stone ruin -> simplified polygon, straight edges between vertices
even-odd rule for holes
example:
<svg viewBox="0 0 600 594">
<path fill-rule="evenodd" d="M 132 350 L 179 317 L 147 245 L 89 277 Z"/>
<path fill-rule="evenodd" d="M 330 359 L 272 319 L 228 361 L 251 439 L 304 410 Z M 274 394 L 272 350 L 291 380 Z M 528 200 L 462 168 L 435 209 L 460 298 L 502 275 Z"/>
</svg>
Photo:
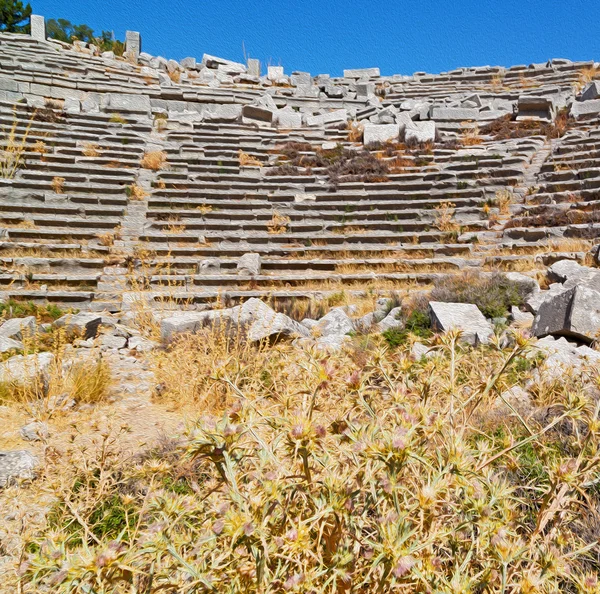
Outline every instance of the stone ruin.
<svg viewBox="0 0 600 594">
<path fill-rule="evenodd" d="M 558 59 L 526 66 L 462 68 L 445 73 L 382 76 L 378 68 L 344 70 L 344 77 L 285 71 L 284 67 L 270 65 L 264 73 L 258 60 L 240 63 L 210 55 L 176 61 L 143 53 L 139 32 L 127 32 L 124 58 L 77 41 L 72 45 L 46 39 L 43 17 L 33 15 L 31 36 L 0 33 L 0 121 L 4 148 L 11 138 L 25 147 L 15 175 L 0 178 L 1 298 L 58 303 L 83 310 L 120 311 L 140 286 L 154 299 L 166 293 L 199 305 L 224 296 L 234 302 L 267 295 L 273 300 L 305 297 L 334 290 L 360 291 L 369 286 L 404 287 L 430 283 L 437 276 L 467 269 L 536 271 L 564 258 L 581 262 L 586 255 L 574 239 L 594 240 L 600 233 L 599 199 L 600 175 L 600 82 L 593 81 L 599 64 Z M 159 166 L 143 166 L 145 156 L 159 158 Z"/>
</svg>

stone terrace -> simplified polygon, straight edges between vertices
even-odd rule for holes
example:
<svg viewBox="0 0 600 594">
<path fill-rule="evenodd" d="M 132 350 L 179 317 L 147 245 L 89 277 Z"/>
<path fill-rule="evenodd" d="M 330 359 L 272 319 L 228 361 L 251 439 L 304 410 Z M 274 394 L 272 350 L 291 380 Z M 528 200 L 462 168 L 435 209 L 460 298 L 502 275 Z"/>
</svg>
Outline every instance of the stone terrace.
<svg viewBox="0 0 600 594">
<path fill-rule="evenodd" d="M 123 297 L 142 288 L 153 295 L 172 294 L 201 303 L 223 296 L 234 300 L 251 296 L 298 297 L 340 289 L 381 291 L 429 284 L 436 276 L 470 268 L 512 270 L 532 274 L 561 257 L 582 260 L 600 233 L 598 210 L 600 135 L 600 70 L 597 63 L 556 60 L 530 66 L 465 68 L 437 75 L 381 76 L 378 69 L 349 70 L 337 78 L 269 67 L 263 76 L 256 60 L 241 64 L 205 54 L 201 61 L 190 57 L 177 62 L 139 52 L 136 35 L 129 34 L 125 59 L 77 42 L 72 46 L 48 40 L 36 26 L 32 36 L 0 34 L 0 124 L 6 161 L 22 146 L 22 159 L 15 173 L 0 178 L 1 297 L 68 304 L 81 308 L 120 310 Z M 251 253 L 252 267 L 240 258 Z M 145 163 L 154 156 L 158 166 Z"/>
</svg>

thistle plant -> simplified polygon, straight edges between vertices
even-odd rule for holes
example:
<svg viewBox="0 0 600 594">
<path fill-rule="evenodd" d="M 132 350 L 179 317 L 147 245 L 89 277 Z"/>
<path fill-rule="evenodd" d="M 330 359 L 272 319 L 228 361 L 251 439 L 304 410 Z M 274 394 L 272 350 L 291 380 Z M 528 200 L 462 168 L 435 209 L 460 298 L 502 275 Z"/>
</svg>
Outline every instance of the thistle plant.
<svg viewBox="0 0 600 594">
<path fill-rule="evenodd" d="M 599 413 L 599 405 L 580 377 L 565 378 L 548 405 L 541 383 L 534 398 L 541 403 L 528 415 L 504 396 L 506 389 L 530 379 L 541 361 L 523 336 L 515 335 L 513 348 L 501 348 L 499 342 L 475 349 L 460 344 L 458 332 L 432 339 L 429 358 L 414 362 L 403 348 L 389 351 L 378 337 L 330 357 L 284 345 L 254 347 L 208 328 L 204 333 L 175 342 L 155 360 L 155 373 L 165 381 L 160 397 L 200 402 L 203 412 L 182 439 L 133 455 L 121 448 L 118 431 L 100 433 L 96 447 L 71 452 L 69 463 L 51 470 L 55 501 L 46 526 L 30 540 L 19 580 L 22 591 L 118 593 L 287 592 L 515 593 L 598 592 L 598 533 L 593 527 L 597 507 Z"/>
</svg>

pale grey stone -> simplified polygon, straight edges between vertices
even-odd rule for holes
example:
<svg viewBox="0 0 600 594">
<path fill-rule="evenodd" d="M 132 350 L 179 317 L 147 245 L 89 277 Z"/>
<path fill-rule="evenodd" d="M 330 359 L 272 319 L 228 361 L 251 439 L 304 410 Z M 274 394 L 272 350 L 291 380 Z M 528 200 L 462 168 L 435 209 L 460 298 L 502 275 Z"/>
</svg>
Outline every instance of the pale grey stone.
<svg viewBox="0 0 600 594">
<path fill-rule="evenodd" d="M 540 371 L 540 378 L 546 382 L 562 379 L 566 373 L 579 373 L 586 367 L 597 369 L 600 364 L 600 353 L 586 346 L 581 346 L 568 342 L 564 336 L 556 340 L 553 336 L 548 336 L 536 342 L 536 347 L 547 356 Z"/>
<path fill-rule="evenodd" d="M 411 348 L 411 358 L 415 361 L 420 361 L 424 358 L 430 358 L 436 353 L 427 346 L 420 342 L 415 342 Z"/>
<path fill-rule="evenodd" d="M 0 336 L 22 341 L 25 336 L 31 337 L 35 334 L 37 327 L 36 318 L 33 316 L 29 316 L 24 318 L 11 318 L 4 322 L 0 327 Z"/>
<path fill-rule="evenodd" d="M 268 80 L 273 81 L 277 81 L 284 77 L 284 68 L 280 66 L 268 66 L 268 71 L 267 76 Z"/>
<path fill-rule="evenodd" d="M 137 95 L 125 94 L 109 93 L 107 96 L 107 102 L 106 109 L 109 111 L 119 112 L 123 111 L 149 114 L 151 110 L 150 98 L 146 95 Z"/>
<path fill-rule="evenodd" d="M 125 47 L 125 51 L 126 55 L 137 62 L 139 55 L 141 51 L 141 36 L 139 32 L 133 31 L 126 31 Z"/>
<path fill-rule="evenodd" d="M 285 108 L 280 110 L 276 114 L 276 119 L 278 127 L 286 129 L 296 129 L 302 127 L 302 115 L 292 109 Z"/>
<path fill-rule="evenodd" d="M 378 322 L 376 327 L 379 332 L 384 332 L 391 329 L 402 329 L 404 326 L 404 322 L 401 316 L 402 311 L 402 307 L 398 306 L 390 310 L 388 314 L 379 322 Z"/>
<path fill-rule="evenodd" d="M 71 97 L 67 97 L 64 101 L 63 110 L 67 113 L 73 114 L 77 114 L 81 112 L 81 103 L 78 98 Z"/>
<path fill-rule="evenodd" d="M 321 336 L 338 335 L 343 335 L 355 331 L 355 326 L 352 320 L 344 310 L 342 307 L 336 307 L 320 319 L 316 327 Z"/>
<path fill-rule="evenodd" d="M 249 58 L 247 61 L 247 70 L 249 75 L 253 77 L 259 78 L 261 75 L 261 67 L 260 60 L 256 59 Z"/>
<path fill-rule="evenodd" d="M 221 58 L 204 53 L 202 63 L 209 68 L 213 69 L 217 69 L 221 65 L 228 66 L 233 69 L 239 72 L 243 72 L 247 69 L 245 65 L 237 62 Z"/>
<path fill-rule="evenodd" d="M 423 143 L 435 141 L 436 131 L 436 126 L 434 121 L 411 121 L 411 123 L 406 125 L 405 130 L 405 143 Z"/>
<path fill-rule="evenodd" d="M 343 72 L 344 78 L 351 78 L 356 79 L 367 78 L 380 77 L 380 69 L 375 67 L 374 68 L 352 69 L 345 69 Z"/>
<path fill-rule="evenodd" d="M 531 325 L 534 319 L 534 315 L 529 312 L 521 312 L 519 308 L 515 306 L 511 306 L 511 316 L 514 322 L 519 324 L 526 325 Z"/>
<path fill-rule="evenodd" d="M 590 342 L 600 336 L 600 292 L 596 291 L 585 286 L 576 286 L 545 300 L 541 305 L 532 326 L 532 335 L 539 337 L 550 335 L 571 337 L 580 340 Z"/>
<path fill-rule="evenodd" d="M 242 115 L 244 118 L 270 123 L 273 121 L 274 111 L 270 109 L 257 106 L 253 105 L 244 105 L 242 109 Z"/>
<path fill-rule="evenodd" d="M 31 35 L 32 38 L 38 41 L 46 41 L 46 35 L 45 20 L 44 16 L 32 14 L 30 17 Z"/>
<path fill-rule="evenodd" d="M 54 354 L 47 352 L 37 353 L 39 354 L 13 356 L 0 364 L 0 382 L 25 384 L 37 378 L 46 379 L 54 359 Z"/>
<path fill-rule="evenodd" d="M 372 143 L 381 142 L 383 143 L 389 141 L 398 139 L 400 132 L 400 126 L 397 124 L 364 124 L 363 142 L 365 146 L 367 146 Z"/>
<path fill-rule="evenodd" d="M 26 441 L 42 441 L 46 440 L 49 436 L 49 430 L 47 424 L 42 422 L 37 421 L 33 421 L 21 427 L 20 432 L 21 437 Z"/>
<path fill-rule="evenodd" d="M 208 111 L 205 115 L 205 120 L 214 120 L 230 122 L 236 121 L 241 117 L 242 111 L 242 105 L 236 104 L 224 104 L 211 107 L 211 111 Z"/>
<path fill-rule="evenodd" d="M 245 275 L 256 276 L 260 274 L 261 268 L 261 256 L 257 253 L 247 253 L 240 257 L 237 264 L 237 268 L 238 274 Z"/>
<path fill-rule="evenodd" d="M 294 195 L 294 202 L 298 203 L 309 202 L 315 202 L 317 198 L 315 194 L 301 193 L 302 194 L 299 193 Z"/>
<path fill-rule="evenodd" d="M 66 314 L 54 322 L 55 328 L 64 328 L 67 335 L 75 334 L 81 336 L 86 339 L 95 337 L 102 319 L 101 315 L 91 312 L 80 312 L 75 314 Z"/>
<path fill-rule="evenodd" d="M 5 336 L 0 336 L 0 353 L 4 353 L 15 350 L 18 351 L 24 349 L 24 344 L 21 342 Z"/>
<path fill-rule="evenodd" d="M 4 451 L 0 452 L 0 487 L 5 487 L 10 485 L 17 480 L 31 480 L 35 478 L 36 474 L 36 470 L 39 465 L 38 459 L 30 452 L 26 450 L 15 450 L 13 451 Z"/>
<path fill-rule="evenodd" d="M 471 108 L 439 107 L 432 107 L 431 119 L 443 121 L 457 121 L 459 122 L 471 120 L 477 120 L 479 116 L 479 110 L 475 108 Z"/>
<path fill-rule="evenodd" d="M 594 100 L 582 101 L 583 102 L 575 101 L 573 102 L 571 107 L 570 114 L 573 118 L 578 119 L 583 116 L 590 115 L 594 115 L 600 113 L 600 99 L 592 99 Z"/>
<path fill-rule="evenodd" d="M 259 342 L 265 340 L 276 340 L 280 338 L 284 338 L 306 337 L 310 336 L 309 330 L 304 326 L 285 315 L 276 312 L 259 299 L 251 298 L 242 305 L 240 309 L 240 317 L 239 321 L 242 326 L 247 327 L 247 339 L 251 342 Z"/>
<path fill-rule="evenodd" d="M 209 258 L 201 261 L 198 266 L 198 272 L 201 274 L 219 274 L 221 267 L 221 262 L 219 258 Z"/>
<path fill-rule="evenodd" d="M 196 58 L 194 57 L 185 57 L 187 58 L 183 58 L 180 62 L 181 67 L 188 69 L 195 69 L 196 67 Z"/>
<path fill-rule="evenodd" d="M 101 350 L 117 350 L 123 348 L 127 345 L 127 338 L 120 336 L 116 336 L 112 334 L 102 334 L 97 340 L 98 346 L 100 346 Z"/>
<path fill-rule="evenodd" d="M 470 344 L 475 345 L 480 343 L 487 344 L 493 335 L 493 329 L 490 323 L 486 319 L 476 305 L 472 304 L 458 303 L 448 303 L 431 301 L 429 304 L 429 309 L 432 321 L 432 325 L 435 330 L 446 332 L 453 329 L 462 331 L 461 340 Z"/>
<path fill-rule="evenodd" d="M 592 81 L 585 87 L 581 94 L 581 101 L 595 100 L 600 98 L 600 81 Z"/>
</svg>

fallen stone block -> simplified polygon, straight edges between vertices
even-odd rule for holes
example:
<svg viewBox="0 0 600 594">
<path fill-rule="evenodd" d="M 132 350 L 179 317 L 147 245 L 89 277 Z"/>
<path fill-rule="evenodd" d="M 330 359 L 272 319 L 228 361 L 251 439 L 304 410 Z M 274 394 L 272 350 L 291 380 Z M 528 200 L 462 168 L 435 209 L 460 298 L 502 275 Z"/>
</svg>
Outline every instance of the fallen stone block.
<svg viewBox="0 0 600 594">
<path fill-rule="evenodd" d="M 436 107 L 433 106 L 431 116 L 433 120 L 448 121 L 457 121 L 459 122 L 471 120 L 477 120 L 479 117 L 479 109 L 473 108 Z"/>
<path fill-rule="evenodd" d="M 243 64 L 237 62 L 214 56 L 208 54 L 204 54 L 202 62 L 207 68 L 216 69 L 221 65 L 226 65 L 230 67 L 234 67 L 240 72 L 245 72 L 247 67 Z"/>
<path fill-rule="evenodd" d="M 390 310 L 389 313 L 378 322 L 376 327 L 379 332 L 384 332 L 391 329 L 400 329 L 404 328 L 404 322 L 401 316 L 402 310 L 401 305 Z"/>
<path fill-rule="evenodd" d="M 284 77 L 284 68 L 280 66 L 268 66 L 268 71 L 267 76 L 268 80 L 273 81 L 277 81 Z"/>
<path fill-rule="evenodd" d="M 261 256 L 257 253 L 247 253 L 240 257 L 237 264 L 237 270 L 238 274 L 245 275 L 256 276 L 260 274 L 261 266 Z"/>
<path fill-rule="evenodd" d="M 24 344 L 21 342 L 5 336 L 0 336 L 0 353 L 6 353 L 12 351 L 19 351 L 24 349 Z"/>
<path fill-rule="evenodd" d="M 276 114 L 276 120 L 278 127 L 286 129 L 296 129 L 302 127 L 302 114 L 292 110 L 284 109 L 279 110 Z"/>
<path fill-rule="evenodd" d="M 273 341 L 281 338 L 310 337 L 310 332 L 306 327 L 283 314 L 276 312 L 258 298 L 251 298 L 241 306 L 239 322 L 242 326 L 247 327 L 246 333 L 247 339 L 251 342 L 259 342 L 267 339 Z"/>
<path fill-rule="evenodd" d="M 537 314 L 532 327 L 532 334 L 537 337 L 543 337 L 548 335 L 569 337 L 589 343 L 600 336 L 600 292 L 594 290 L 584 286 L 576 286 L 547 299 L 542 303 Z"/>
<path fill-rule="evenodd" d="M 35 478 L 37 469 L 39 465 L 37 457 L 27 450 L 17 450 L 13 451 L 4 451 L 0 452 L 0 487 L 7 487 L 19 480 L 31 480 Z"/>
<path fill-rule="evenodd" d="M 429 309 L 433 328 L 438 331 L 460 330 L 462 333 L 461 340 L 471 345 L 484 344 L 488 344 L 494 333 L 492 327 L 475 304 L 456 303 L 448 303 L 431 301 L 429 304 Z"/>
<path fill-rule="evenodd" d="M 580 97 L 581 101 L 595 100 L 600 98 L 600 81 L 592 81 L 586 86 L 582 92 Z"/>
<path fill-rule="evenodd" d="M 574 101 L 571 107 L 570 114 L 573 118 L 578 119 L 584 116 L 590 115 L 594 115 L 600 113 L 600 99 L 593 99 L 595 100 L 581 101 Z"/>
<path fill-rule="evenodd" d="M 31 337 L 35 334 L 37 328 L 36 319 L 34 316 L 29 316 L 24 318 L 12 318 L 3 323 L 0 327 L 0 337 L 5 337 L 20 341 L 26 336 Z"/>
<path fill-rule="evenodd" d="M 435 141 L 436 133 L 436 126 L 434 121 L 421 121 L 415 122 L 413 121 L 405 126 L 405 142 L 408 144 L 414 143 L 419 144 Z"/>
<path fill-rule="evenodd" d="M 26 441 L 43 441 L 49 437 L 49 430 L 47 424 L 42 422 L 37 421 L 33 421 L 21 427 L 20 432 L 21 437 Z"/>
<path fill-rule="evenodd" d="M 27 355 L 18 355 L 10 358 L 0 364 L 0 382 L 15 383 L 19 385 L 23 385 L 39 378 L 43 380 L 48 379 L 50 368 L 54 360 L 54 354 L 47 352 L 42 353 Z"/>
<path fill-rule="evenodd" d="M 343 307 L 336 307 L 320 319 L 315 327 L 317 331 L 321 336 L 340 335 L 344 335 L 349 333 L 355 331 L 355 326 L 352 320 L 345 311 Z"/>
<path fill-rule="evenodd" d="M 400 126 L 397 124 L 364 124 L 363 142 L 365 146 L 367 146 L 372 143 L 381 142 L 383 143 L 389 141 L 398 139 L 400 132 Z"/>
<path fill-rule="evenodd" d="M 252 105 L 244 105 L 242 109 L 242 115 L 244 118 L 270 123 L 273 121 L 274 113 L 272 110 Z"/>
<path fill-rule="evenodd" d="M 577 374 L 587 367 L 591 369 L 597 369 L 600 364 L 600 353 L 586 346 L 581 346 L 568 342 L 564 336 L 556 340 L 553 336 L 548 336 L 536 342 L 536 347 L 547 356 L 540 371 L 539 375 L 542 380 L 546 382 L 559 380 L 569 373 Z"/>
<path fill-rule="evenodd" d="M 76 335 L 86 339 L 95 337 L 102 319 L 99 314 L 88 312 L 81 312 L 76 314 L 66 314 L 54 322 L 54 327 L 59 328 L 63 328 L 68 336 Z"/>
</svg>

